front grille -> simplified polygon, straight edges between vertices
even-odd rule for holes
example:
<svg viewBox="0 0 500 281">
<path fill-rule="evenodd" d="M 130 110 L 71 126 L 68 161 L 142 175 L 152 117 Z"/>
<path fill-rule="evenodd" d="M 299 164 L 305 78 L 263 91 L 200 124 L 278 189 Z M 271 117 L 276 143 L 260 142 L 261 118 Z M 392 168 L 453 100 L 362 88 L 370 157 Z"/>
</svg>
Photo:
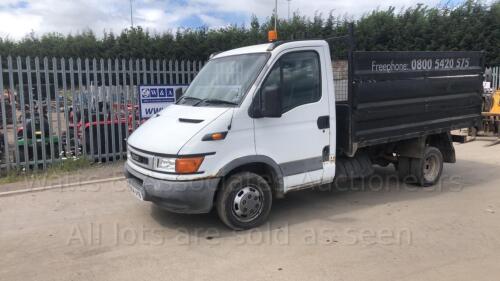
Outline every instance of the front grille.
<svg viewBox="0 0 500 281">
<path fill-rule="evenodd" d="M 139 163 L 143 165 L 149 165 L 149 160 L 148 158 L 137 154 L 133 152 L 130 152 L 132 160 L 137 163 Z"/>
</svg>

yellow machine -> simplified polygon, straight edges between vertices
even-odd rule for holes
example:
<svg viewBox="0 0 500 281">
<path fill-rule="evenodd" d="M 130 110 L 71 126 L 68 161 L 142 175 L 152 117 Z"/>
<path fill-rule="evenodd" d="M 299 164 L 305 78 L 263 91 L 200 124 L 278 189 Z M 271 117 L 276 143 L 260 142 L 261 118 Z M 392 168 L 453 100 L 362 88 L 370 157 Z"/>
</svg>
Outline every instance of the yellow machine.
<svg viewBox="0 0 500 281">
<path fill-rule="evenodd" d="M 493 101 L 491 109 L 489 113 L 493 114 L 497 114 L 500 115 L 500 90 L 498 90 L 493 94 L 492 101 Z"/>
<path fill-rule="evenodd" d="M 500 90 L 497 90 L 492 96 L 490 105 L 488 105 L 489 110 L 482 113 L 483 117 L 482 126 L 482 130 L 481 128 L 483 134 L 488 135 L 494 134 L 495 135 L 500 136 Z"/>
</svg>

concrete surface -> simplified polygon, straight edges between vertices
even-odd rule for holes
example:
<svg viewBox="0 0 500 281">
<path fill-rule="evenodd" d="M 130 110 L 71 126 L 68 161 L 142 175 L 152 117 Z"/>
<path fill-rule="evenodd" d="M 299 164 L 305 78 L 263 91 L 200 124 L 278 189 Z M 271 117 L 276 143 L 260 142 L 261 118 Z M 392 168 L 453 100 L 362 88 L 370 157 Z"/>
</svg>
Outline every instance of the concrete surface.
<svg viewBox="0 0 500 281">
<path fill-rule="evenodd" d="M 234 232 L 226 229 L 213 213 L 205 215 L 181 215 L 164 212 L 147 203 L 137 201 L 127 190 L 124 181 L 92 186 L 87 186 L 19 195 L 0 198 L 0 280 L 499 280 L 500 269 L 500 145 L 488 146 L 489 142 L 479 141 L 457 146 L 458 164 L 446 165 L 442 183 L 435 187 L 423 189 L 399 184 L 394 179 L 394 172 L 391 167 L 377 169 L 377 175 L 370 179 L 331 191 L 308 190 L 290 194 L 286 199 L 275 202 L 268 223 L 252 231 Z"/>
<path fill-rule="evenodd" d="M 118 177 L 123 177 L 123 170 L 124 160 L 111 163 L 95 163 L 88 167 L 83 168 L 75 172 L 55 172 L 49 175 L 43 173 L 35 174 L 27 174 L 24 176 L 19 176 L 19 181 L 11 183 L 0 183 L 0 193 L 14 191 L 29 189 L 35 189 L 41 187 L 72 184 L 81 184 L 89 181 L 93 181 L 113 178 Z"/>
</svg>

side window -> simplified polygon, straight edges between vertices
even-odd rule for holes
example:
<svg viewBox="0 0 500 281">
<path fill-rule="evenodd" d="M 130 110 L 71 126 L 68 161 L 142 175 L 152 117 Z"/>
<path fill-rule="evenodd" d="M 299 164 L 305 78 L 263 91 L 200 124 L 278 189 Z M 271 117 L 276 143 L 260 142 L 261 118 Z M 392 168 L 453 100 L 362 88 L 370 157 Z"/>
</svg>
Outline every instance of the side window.
<svg viewBox="0 0 500 281">
<path fill-rule="evenodd" d="M 319 58 L 316 52 L 309 51 L 305 52 L 295 52 L 284 55 L 280 60 L 280 65 L 282 69 L 282 112 L 284 112 L 301 105 L 318 101 L 321 96 L 320 83 L 321 79 L 320 74 Z"/>
<path fill-rule="evenodd" d="M 321 74 L 318 53 L 311 51 L 305 51 L 290 53 L 282 56 L 272 69 L 262 87 L 279 87 L 282 98 L 282 112 L 288 111 L 296 107 L 301 105 L 318 101 L 321 97 Z"/>
<path fill-rule="evenodd" d="M 262 86 L 262 89 L 266 89 L 270 90 L 279 89 L 279 88 L 281 84 L 281 80 L 280 76 L 281 69 L 278 61 L 273 67 Z"/>
</svg>

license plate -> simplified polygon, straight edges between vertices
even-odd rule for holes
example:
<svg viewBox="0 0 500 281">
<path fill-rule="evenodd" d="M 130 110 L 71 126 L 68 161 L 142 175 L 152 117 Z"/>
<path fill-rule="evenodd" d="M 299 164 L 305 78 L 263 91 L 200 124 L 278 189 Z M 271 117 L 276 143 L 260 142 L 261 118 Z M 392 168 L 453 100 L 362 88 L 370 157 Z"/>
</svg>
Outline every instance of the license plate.
<svg viewBox="0 0 500 281">
<path fill-rule="evenodd" d="M 134 196 L 140 200 L 142 200 L 143 202 L 145 195 L 145 190 L 142 188 L 135 186 L 131 184 L 129 184 L 129 187 Z"/>
</svg>

